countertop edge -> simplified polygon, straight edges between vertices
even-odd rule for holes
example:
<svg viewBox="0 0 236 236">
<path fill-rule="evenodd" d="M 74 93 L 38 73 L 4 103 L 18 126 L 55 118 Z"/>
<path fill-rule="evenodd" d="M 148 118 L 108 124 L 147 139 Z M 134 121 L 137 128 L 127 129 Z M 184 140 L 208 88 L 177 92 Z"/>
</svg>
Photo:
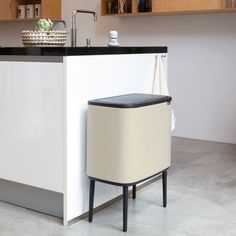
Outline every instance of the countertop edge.
<svg viewBox="0 0 236 236">
<path fill-rule="evenodd" d="M 11 56 L 75 56 L 96 55 L 105 55 L 128 54 L 138 54 L 161 53 L 167 53 L 168 51 L 168 47 L 166 46 L 149 46 L 145 47 L 141 46 L 140 47 L 136 46 L 134 47 L 74 47 L 76 48 L 68 47 L 60 47 L 62 48 L 54 47 L 4 47 L 0 48 L 0 55 L 2 56 L 6 55 Z"/>
</svg>

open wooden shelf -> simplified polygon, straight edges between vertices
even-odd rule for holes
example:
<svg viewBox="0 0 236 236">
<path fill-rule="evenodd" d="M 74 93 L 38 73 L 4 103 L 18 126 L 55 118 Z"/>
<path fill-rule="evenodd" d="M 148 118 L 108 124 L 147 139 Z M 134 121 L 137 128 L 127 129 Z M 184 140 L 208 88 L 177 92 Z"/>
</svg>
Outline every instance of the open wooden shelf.
<svg viewBox="0 0 236 236">
<path fill-rule="evenodd" d="M 120 17 L 139 16 L 148 16 L 167 15 L 190 14 L 198 14 L 217 13 L 221 13 L 236 12 L 236 8 L 226 8 L 226 0 L 170 0 L 172 1 L 164 0 L 152 0 L 152 12 L 138 12 L 138 4 L 139 0 L 132 0 L 132 8 L 131 6 L 132 11 L 128 13 L 124 13 L 120 14 L 117 13 L 113 14 L 108 14 L 108 9 L 107 5 L 110 0 L 102 0 L 102 9 L 101 16 L 116 16 Z M 118 1 L 114 0 L 112 1 Z"/>
<path fill-rule="evenodd" d="M 231 9 L 227 8 L 223 9 L 219 9 L 207 10 L 195 10 L 177 11 L 168 11 L 150 12 L 142 12 L 132 13 L 114 14 L 104 14 L 101 16 L 113 16 L 124 17 L 141 16 L 150 16 L 167 15 L 176 15 L 193 14 L 200 14 L 217 13 L 223 13 L 236 12 L 236 8 Z"/>
<path fill-rule="evenodd" d="M 41 4 L 41 14 L 40 18 L 42 18 L 61 19 L 61 0 L 1 0 L 0 3 L 0 21 L 10 22 L 11 21 L 15 22 L 30 21 L 40 19 L 38 18 L 30 18 L 18 19 L 18 6 L 21 5 L 27 5 L 31 4 L 33 5 L 37 4 Z"/>
</svg>

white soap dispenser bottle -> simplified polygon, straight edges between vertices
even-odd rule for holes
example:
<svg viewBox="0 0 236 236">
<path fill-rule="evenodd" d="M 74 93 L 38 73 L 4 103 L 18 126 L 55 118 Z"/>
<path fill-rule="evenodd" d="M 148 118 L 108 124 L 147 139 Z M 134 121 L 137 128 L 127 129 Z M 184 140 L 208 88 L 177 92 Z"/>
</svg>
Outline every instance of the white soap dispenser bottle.
<svg viewBox="0 0 236 236">
<path fill-rule="evenodd" d="M 109 34 L 109 41 L 108 46 L 111 47 L 118 47 L 119 46 L 118 39 L 118 32 L 116 31 L 110 31 Z"/>
</svg>

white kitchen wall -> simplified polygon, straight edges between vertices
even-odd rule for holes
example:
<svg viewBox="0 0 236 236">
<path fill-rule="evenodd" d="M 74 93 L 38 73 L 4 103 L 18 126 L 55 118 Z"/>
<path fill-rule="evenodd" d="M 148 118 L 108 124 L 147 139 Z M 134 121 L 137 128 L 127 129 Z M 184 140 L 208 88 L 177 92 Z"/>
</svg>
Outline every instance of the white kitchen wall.
<svg viewBox="0 0 236 236">
<path fill-rule="evenodd" d="M 79 46 L 84 46 L 86 38 L 91 38 L 93 46 L 103 46 L 107 44 L 108 32 L 113 29 L 119 31 L 119 41 L 122 46 L 152 46 L 167 45 L 169 49 L 169 84 L 177 120 L 176 130 L 172 133 L 176 136 L 224 142 L 236 143 L 236 71 L 235 67 L 236 59 L 236 13 L 218 14 L 184 15 L 138 17 L 99 17 L 98 22 L 94 22 L 92 15 L 79 15 L 77 19 L 78 21 L 78 37 Z M 20 31 L 23 29 L 33 28 L 33 24 L 25 23 L 0 23 L 0 45 L 5 46 L 21 46 Z M 74 8 L 96 10 L 100 15 L 100 0 L 62 0 L 63 9 L 62 14 L 67 23 L 67 30 L 69 31 L 71 27 L 71 13 Z M 62 24 L 58 24 L 56 28 L 62 28 Z M 68 39 L 68 46 L 71 41 Z"/>
</svg>

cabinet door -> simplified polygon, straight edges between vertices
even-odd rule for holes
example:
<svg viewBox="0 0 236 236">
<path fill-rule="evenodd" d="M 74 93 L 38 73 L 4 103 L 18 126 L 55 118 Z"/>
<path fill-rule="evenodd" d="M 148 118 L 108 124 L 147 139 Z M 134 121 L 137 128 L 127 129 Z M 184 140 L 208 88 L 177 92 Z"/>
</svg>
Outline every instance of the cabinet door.
<svg viewBox="0 0 236 236">
<path fill-rule="evenodd" d="M 12 15 L 13 11 L 12 12 L 13 5 L 13 1 L 11 0 L 1 0 L 0 3 L 0 20 L 7 20 L 12 19 Z"/>
</svg>

